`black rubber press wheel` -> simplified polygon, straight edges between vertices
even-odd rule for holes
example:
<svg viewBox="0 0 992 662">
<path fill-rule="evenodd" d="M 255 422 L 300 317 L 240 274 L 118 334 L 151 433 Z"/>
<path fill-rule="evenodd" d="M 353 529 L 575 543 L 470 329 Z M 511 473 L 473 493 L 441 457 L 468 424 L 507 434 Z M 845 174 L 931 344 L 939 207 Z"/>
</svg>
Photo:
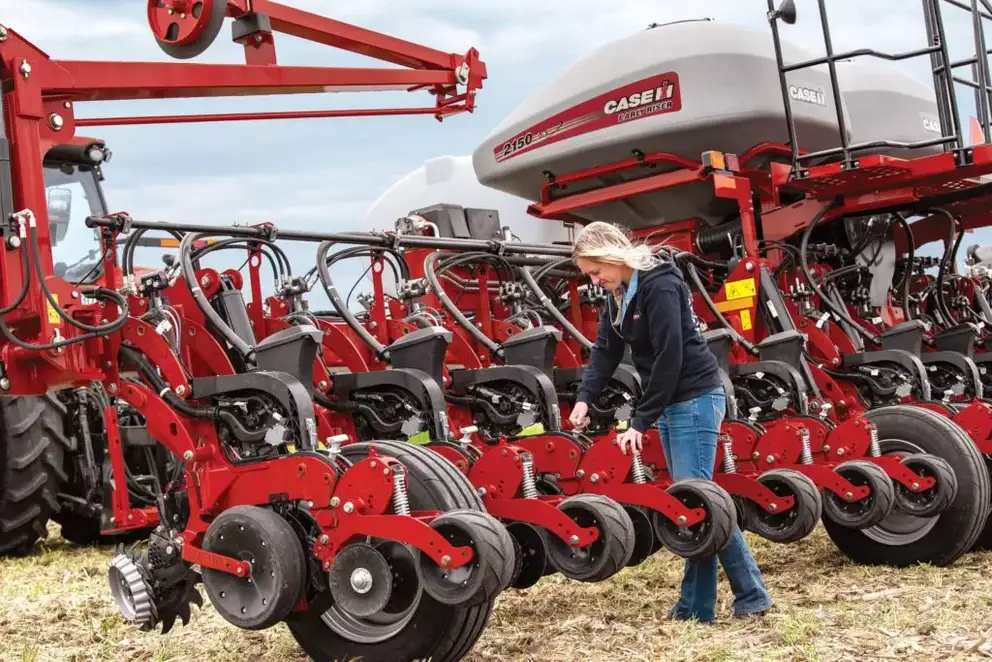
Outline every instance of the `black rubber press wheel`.
<svg viewBox="0 0 992 662">
<path fill-rule="evenodd" d="M 578 494 L 565 499 L 557 507 L 581 527 L 597 527 L 599 534 L 597 539 L 585 547 L 573 547 L 556 535 L 546 534 L 549 561 L 561 574 L 569 579 L 586 582 L 597 582 L 610 578 L 624 568 L 630 560 L 635 547 L 635 529 L 631 518 L 621 505 L 604 496 L 592 494 Z"/>
<path fill-rule="evenodd" d="M 788 543 L 800 540 L 808 536 L 817 527 L 822 514 L 823 502 L 816 484 L 804 474 L 790 469 L 776 469 L 761 474 L 757 480 L 777 495 L 792 497 L 795 501 L 793 507 L 779 513 L 771 513 L 749 500 L 747 519 L 749 529 L 761 537 L 776 543 Z"/>
<path fill-rule="evenodd" d="M 706 512 L 705 519 L 691 527 L 681 526 L 659 512 L 652 513 L 656 533 L 665 548 L 678 556 L 686 558 L 712 556 L 726 548 L 734 531 L 737 517 L 736 507 L 729 493 L 714 482 L 701 479 L 684 479 L 673 483 L 666 491 L 689 508 L 703 508 Z"/>
</svg>

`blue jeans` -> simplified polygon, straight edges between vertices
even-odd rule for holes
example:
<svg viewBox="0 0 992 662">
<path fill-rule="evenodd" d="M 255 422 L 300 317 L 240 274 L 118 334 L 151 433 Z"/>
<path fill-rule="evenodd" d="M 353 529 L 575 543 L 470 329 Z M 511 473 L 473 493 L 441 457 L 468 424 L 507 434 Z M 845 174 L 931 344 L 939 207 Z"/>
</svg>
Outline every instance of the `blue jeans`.
<svg viewBox="0 0 992 662">
<path fill-rule="evenodd" d="M 716 457 L 716 448 L 720 426 L 726 411 L 726 396 L 722 386 L 689 401 L 675 403 L 665 408 L 657 423 L 664 452 L 672 479 L 700 478 L 711 480 Z M 729 545 L 717 555 L 726 572 L 734 594 L 734 613 L 741 616 L 766 610 L 772 606 L 772 600 L 763 582 L 760 571 L 740 530 L 736 525 Z M 680 598 L 669 614 L 674 618 L 695 619 L 704 622 L 712 621 L 715 616 L 718 571 L 717 557 L 686 558 Z"/>
</svg>

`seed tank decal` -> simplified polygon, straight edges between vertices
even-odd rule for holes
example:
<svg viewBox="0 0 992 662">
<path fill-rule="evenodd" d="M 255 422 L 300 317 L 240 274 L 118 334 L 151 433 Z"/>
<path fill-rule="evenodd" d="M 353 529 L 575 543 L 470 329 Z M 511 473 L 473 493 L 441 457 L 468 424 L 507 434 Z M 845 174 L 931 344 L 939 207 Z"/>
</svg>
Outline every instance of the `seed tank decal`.
<svg viewBox="0 0 992 662">
<path fill-rule="evenodd" d="M 514 136 L 494 149 L 494 159 L 499 163 L 544 146 L 575 136 L 637 120 L 681 110 L 681 102 L 678 76 L 673 71 L 643 79 L 585 101 L 546 119 Z"/>
</svg>

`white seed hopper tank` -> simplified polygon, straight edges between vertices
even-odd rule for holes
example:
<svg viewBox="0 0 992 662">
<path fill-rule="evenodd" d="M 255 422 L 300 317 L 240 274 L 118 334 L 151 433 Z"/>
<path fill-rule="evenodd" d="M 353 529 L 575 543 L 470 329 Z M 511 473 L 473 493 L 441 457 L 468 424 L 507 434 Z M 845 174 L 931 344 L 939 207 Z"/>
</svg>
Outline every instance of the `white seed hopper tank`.
<svg viewBox="0 0 992 662">
<path fill-rule="evenodd" d="M 473 165 L 481 184 L 534 201 L 539 200 L 545 171 L 559 175 L 632 157 L 634 149 L 644 153 L 671 152 L 697 161 L 706 149 L 741 154 L 762 142 L 788 143 L 788 133 L 780 81 L 770 30 L 755 30 L 702 18 L 657 26 L 606 45 L 578 61 L 518 106 L 473 153 Z M 736 214 L 735 203 L 714 198 L 712 183 L 706 182 L 637 196 L 584 209 L 576 215 L 587 219 L 617 222 L 633 229 L 696 216 L 713 226 Z M 787 73 L 791 106 L 799 140 L 803 148 L 814 152 L 840 145 L 840 135 L 827 67 L 820 66 Z M 601 177 L 594 185 L 600 186 L 660 172 L 667 166 Z M 814 55 L 783 41 L 785 63 L 811 59 Z M 569 192 L 582 189 L 571 185 Z"/>
<path fill-rule="evenodd" d="M 424 164 L 402 177 L 390 186 L 375 200 L 366 213 L 361 224 L 362 231 L 381 231 L 394 229 L 397 219 L 419 211 L 442 205 L 465 208 L 467 215 L 491 214 L 497 218 L 497 222 L 481 224 L 487 227 L 509 228 L 515 239 L 527 243 L 571 242 L 574 233 L 561 222 L 538 220 L 526 213 L 528 202 L 520 197 L 484 186 L 477 179 L 472 166 L 471 156 L 442 156 L 426 160 Z M 387 294 L 395 295 L 395 284 L 391 278 L 384 278 L 384 284 Z"/>
<path fill-rule="evenodd" d="M 863 56 L 855 59 L 838 61 L 836 65 L 838 83 L 850 118 L 851 144 L 882 140 L 906 143 L 921 142 L 940 138 L 942 134 L 934 89 L 903 73 L 893 63 L 884 63 Z M 915 158 L 944 151 L 941 144 L 912 150 L 890 147 L 874 148 L 855 154 L 881 154 L 902 158 Z"/>
</svg>

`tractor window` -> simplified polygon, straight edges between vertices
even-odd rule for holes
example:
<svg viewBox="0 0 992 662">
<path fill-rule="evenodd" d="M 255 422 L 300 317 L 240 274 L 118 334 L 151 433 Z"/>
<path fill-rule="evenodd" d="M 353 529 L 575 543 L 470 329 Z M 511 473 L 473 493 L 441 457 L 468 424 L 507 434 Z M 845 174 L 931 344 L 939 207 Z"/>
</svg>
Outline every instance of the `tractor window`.
<svg viewBox="0 0 992 662">
<path fill-rule="evenodd" d="M 106 214 L 105 205 L 95 172 L 89 168 L 67 165 L 59 167 L 46 166 L 44 170 L 55 274 L 72 281 L 78 281 L 85 277 L 89 280 L 98 273 L 97 269 L 90 271 L 100 259 L 100 249 L 97 230 L 85 227 L 86 216 Z"/>
</svg>

